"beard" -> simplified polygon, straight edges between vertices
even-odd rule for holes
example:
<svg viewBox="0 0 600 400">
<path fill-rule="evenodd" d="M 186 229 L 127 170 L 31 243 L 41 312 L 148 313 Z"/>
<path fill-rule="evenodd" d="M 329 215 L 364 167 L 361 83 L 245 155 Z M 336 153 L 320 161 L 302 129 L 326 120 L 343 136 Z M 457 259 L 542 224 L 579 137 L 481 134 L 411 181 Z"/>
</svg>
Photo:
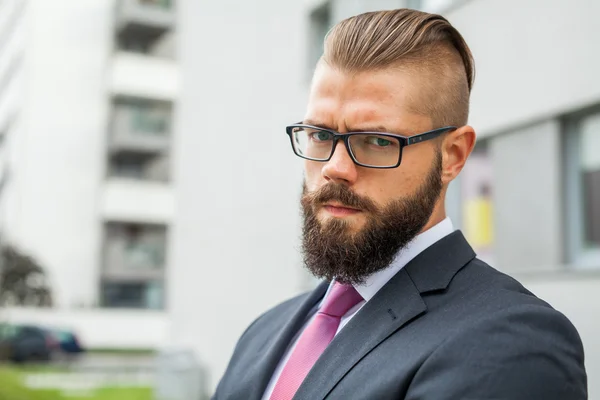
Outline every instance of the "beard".
<svg viewBox="0 0 600 400">
<path fill-rule="evenodd" d="M 302 247 L 305 266 L 316 277 L 330 281 L 334 279 L 342 284 L 362 284 L 371 275 L 388 267 L 399 252 L 407 246 L 419 233 L 427 223 L 432 214 L 443 187 L 441 178 L 442 162 L 441 152 L 437 151 L 433 168 L 429 172 L 424 182 L 414 194 L 394 200 L 382 208 L 378 206 L 368 197 L 356 195 L 348 186 L 337 183 L 329 183 L 316 191 L 309 193 L 304 182 L 301 203 L 304 220 L 303 227 Z M 345 220 L 332 217 L 322 223 L 317 217 L 317 213 L 326 203 L 333 201 L 337 202 L 344 206 L 361 210 L 367 219 L 365 225 L 358 232 L 352 232 L 350 222 Z"/>
</svg>

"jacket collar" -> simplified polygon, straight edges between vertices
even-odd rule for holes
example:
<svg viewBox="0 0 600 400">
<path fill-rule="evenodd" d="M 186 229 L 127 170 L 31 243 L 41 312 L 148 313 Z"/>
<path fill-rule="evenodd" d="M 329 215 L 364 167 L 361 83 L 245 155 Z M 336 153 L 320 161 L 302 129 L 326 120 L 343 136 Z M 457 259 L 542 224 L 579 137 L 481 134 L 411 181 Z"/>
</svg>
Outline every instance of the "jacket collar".
<svg viewBox="0 0 600 400">
<path fill-rule="evenodd" d="M 455 231 L 422 252 L 410 262 L 376 293 L 333 340 L 310 371 L 294 397 L 295 400 L 312 400 L 325 398 L 343 377 L 363 358 L 377 346 L 395 332 L 427 312 L 427 308 L 422 296 L 428 292 L 446 289 L 457 272 L 475 257 L 475 253 L 460 231 Z M 324 291 L 321 285 L 317 290 Z"/>
</svg>

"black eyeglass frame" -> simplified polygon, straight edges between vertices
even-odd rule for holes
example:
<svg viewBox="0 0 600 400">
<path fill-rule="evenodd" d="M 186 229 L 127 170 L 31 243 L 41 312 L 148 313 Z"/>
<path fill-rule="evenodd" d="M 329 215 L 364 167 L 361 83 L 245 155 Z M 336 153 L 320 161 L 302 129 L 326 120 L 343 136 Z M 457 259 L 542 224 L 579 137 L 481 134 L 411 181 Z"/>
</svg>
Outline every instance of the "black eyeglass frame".
<svg viewBox="0 0 600 400">
<path fill-rule="evenodd" d="M 343 140 L 348 153 L 355 164 L 363 167 L 379 169 L 389 169 L 396 168 L 401 164 L 403 151 L 404 147 L 434 139 L 447 132 L 458 129 L 457 127 L 451 126 L 442 127 L 415 135 L 407 136 L 392 133 L 380 132 L 350 132 L 343 134 L 337 132 L 333 130 L 315 126 L 299 123 L 290 125 L 286 127 L 286 132 L 289 137 L 292 148 L 294 152 L 298 157 L 312 161 L 323 162 L 329 161 L 333 156 L 339 140 Z M 398 139 L 400 146 L 397 164 L 390 166 L 376 166 L 360 163 L 356 158 L 349 143 L 350 137 L 357 135 L 374 135 Z M 308 128 L 323 132 L 329 133 L 333 135 L 333 141 L 331 154 L 326 159 L 318 158 L 313 158 L 302 155 L 298 153 L 294 145 L 293 130 L 296 128 Z"/>
</svg>

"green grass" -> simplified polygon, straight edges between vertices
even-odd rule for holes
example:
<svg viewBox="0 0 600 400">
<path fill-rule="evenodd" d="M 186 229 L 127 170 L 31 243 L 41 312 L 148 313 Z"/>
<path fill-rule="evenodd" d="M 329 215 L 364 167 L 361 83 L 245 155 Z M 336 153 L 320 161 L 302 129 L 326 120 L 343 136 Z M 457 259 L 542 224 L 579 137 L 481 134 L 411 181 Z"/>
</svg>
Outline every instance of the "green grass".
<svg viewBox="0 0 600 400">
<path fill-rule="evenodd" d="M 23 385 L 23 379 L 24 375 L 32 371 L 0 366 L 0 400 L 152 400 L 152 392 L 151 388 L 101 388 L 92 392 L 91 395 L 85 395 L 79 396 L 62 393 L 58 390 L 34 390 L 27 388 Z M 34 372 L 38 373 L 41 371 L 37 370 Z"/>
<path fill-rule="evenodd" d="M 34 392 L 24 387 L 22 381 L 20 374 L 17 370 L 11 369 L 4 367 L 0 367 L 0 400 L 63 400 L 58 396 L 52 393 Z"/>
<path fill-rule="evenodd" d="M 140 355 L 152 356 L 157 354 L 156 349 L 144 348 L 91 348 L 86 350 L 88 354 L 96 354 L 119 355 L 119 356 L 126 355 L 136 355 L 142 356 Z"/>
</svg>

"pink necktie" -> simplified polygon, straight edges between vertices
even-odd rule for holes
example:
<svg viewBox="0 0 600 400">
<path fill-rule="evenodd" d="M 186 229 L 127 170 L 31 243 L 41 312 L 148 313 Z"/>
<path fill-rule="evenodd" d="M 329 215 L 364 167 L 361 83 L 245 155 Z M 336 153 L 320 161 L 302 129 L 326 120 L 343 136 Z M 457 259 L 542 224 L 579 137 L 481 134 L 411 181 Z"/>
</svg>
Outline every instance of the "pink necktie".
<svg viewBox="0 0 600 400">
<path fill-rule="evenodd" d="M 323 305 L 318 312 L 313 320 L 301 335 L 293 352 L 283 370 L 270 397 L 270 400 L 291 400 L 294 395 L 310 370 L 336 334 L 342 316 L 358 303 L 363 300 L 359 293 L 350 285 L 340 284 L 336 282 Z"/>
</svg>

